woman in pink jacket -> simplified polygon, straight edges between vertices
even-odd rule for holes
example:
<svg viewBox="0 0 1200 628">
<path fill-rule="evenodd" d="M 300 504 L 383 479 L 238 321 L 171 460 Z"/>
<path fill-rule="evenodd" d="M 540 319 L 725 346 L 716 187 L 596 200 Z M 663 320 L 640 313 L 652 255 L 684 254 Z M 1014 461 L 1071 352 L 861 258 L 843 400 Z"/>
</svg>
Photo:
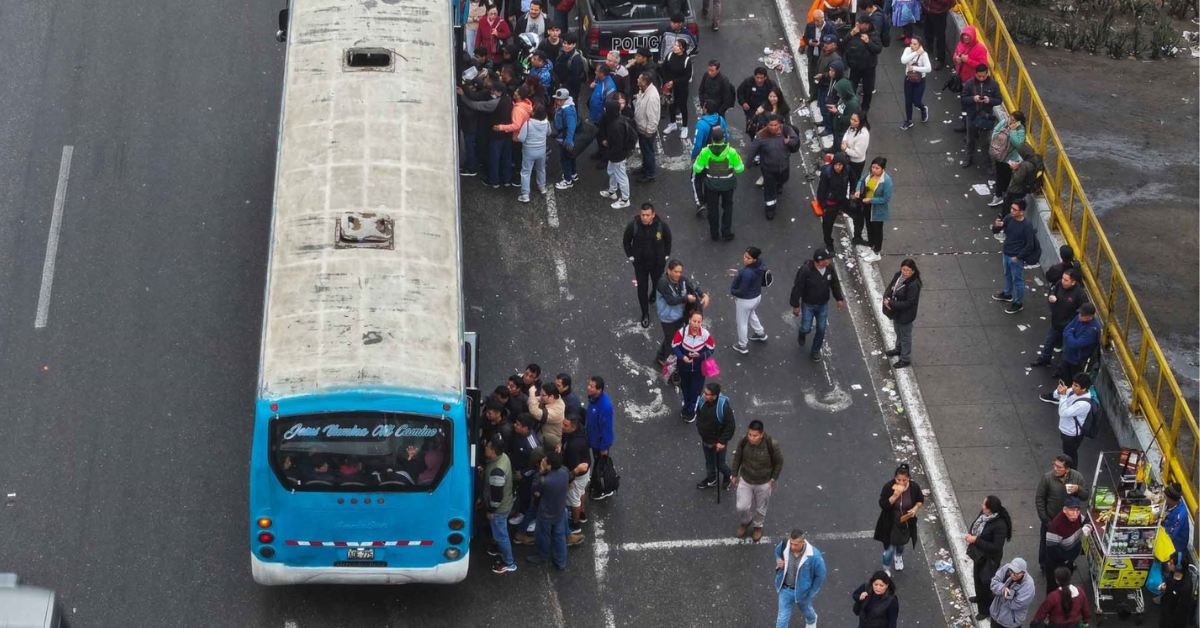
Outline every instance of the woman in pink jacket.
<svg viewBox="0 0 1200 628">
<path fill-rule="evenodd" d="M 988 63 L 988 51 L 982 42 L 978 41 L 976 27 L 967 25 L 963 29 L 953 56 L 956 71 L 964 83 L 974 76 L 976 65 Z"/>
<path fill-rule="evenodd" d="M 504 40 L 512 35 L 508 22 L 500 18 L 496 6 L 491 6 L 486 15 L 478 24 L 476 34 L 475 46 L 487 48 L 489 58 L 493 63 L 500 64 L 504 58 L 502 50 Z"/>
</svg>

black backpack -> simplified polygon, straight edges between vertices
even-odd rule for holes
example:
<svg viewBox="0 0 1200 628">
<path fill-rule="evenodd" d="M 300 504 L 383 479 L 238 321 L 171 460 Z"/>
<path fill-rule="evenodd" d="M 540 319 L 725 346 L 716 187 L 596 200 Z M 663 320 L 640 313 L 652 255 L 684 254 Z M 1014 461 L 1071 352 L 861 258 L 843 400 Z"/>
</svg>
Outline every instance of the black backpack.
<svg viewBox="0 0 1200 628">
<path fill-rule="evenodd" d="M 594 494 L 600 494 L 614 492 L 619 489 L 620 481 L 620 477 L 615 468 L 611 455 L 606 456 L 600 456 L 596 463 L 596 472 L 593 476 L 591 489 Z"/>
<path fill-rule="evenodd" d="M 1043 191 L 1045 176 L 1045 165 L 1040 156 L 1036 156 L 1035 169 L 1032 180 L 1029 185 L 1029 193 L 1036 195 L 1041 195 Z"/>
<path fill-rule="evenodd" d="M 1087 397 L 1079 399 L 1075 403 L 1083 402 L 1089 404 L 1089 410 L 1084 419 L 1082 425 L 1077 418 L 1075 422 L 1077 429 L 1082 435 L 1093 439 L 1098 437 L 1100 430 L 1100 424 L 1103 417 L 1103 408 L 1091 394 L 1095 390 L 1093 388 Z"/>
</svg>

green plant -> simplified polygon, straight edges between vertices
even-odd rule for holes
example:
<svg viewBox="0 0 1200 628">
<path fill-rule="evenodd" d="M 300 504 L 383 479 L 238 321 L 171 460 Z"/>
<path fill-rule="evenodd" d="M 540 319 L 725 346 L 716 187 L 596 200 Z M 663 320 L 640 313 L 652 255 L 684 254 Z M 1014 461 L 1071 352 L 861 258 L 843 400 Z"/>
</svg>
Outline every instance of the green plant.
<svg viewBox="0 0 1200 628">
<path fill-rule="evenodd" d="M 1158 23 L 1151 29 L 1150 40 L 1150 58 L 1155 60 L 1167 57 L 1175 57 L 1178 50 L 1179 35 L 1171 24 L 1170 16 L 1165 9 L 1160 12 Z"/>
<path fill-rule="evenodd" d="M 1197 0 L 1165 0 L 1164 7 L 1169 15 L 1177 19 L 1186 19 L 1189 10 L 1200 16 L 1200 8 L 1197 8 Z"/>
<path fill-rule="evenodd" d="M 1126 59 L 1129 55 L 1129 47 L 1131 36 L 1130 31 L 1120 31 L 1112 33 L 1109 37 L 1107 44 L 1109 56 L 1115 59 Z"/>
</svg>

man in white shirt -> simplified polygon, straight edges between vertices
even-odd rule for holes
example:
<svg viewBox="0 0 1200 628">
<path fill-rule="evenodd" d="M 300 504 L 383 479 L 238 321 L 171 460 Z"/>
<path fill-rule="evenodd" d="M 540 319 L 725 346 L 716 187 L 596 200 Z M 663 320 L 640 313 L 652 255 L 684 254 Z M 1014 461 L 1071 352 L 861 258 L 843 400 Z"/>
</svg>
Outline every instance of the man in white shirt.
<svg viewBox="0 0 1200 628">
<path fill-rule="evenodd" d="M 1070 388 L 1061 380 L 1053 396 L 1058 402 L 1059 428 L 1064 454 L 1071 458 L 1070 468 L 1078 469 L 1078 450 L 1084 438 L 1083 427 L 1091 407 L 1089 388 L 1091 384 L 1090 377 L 1082 371 L 1074 376 Z"/>
</svg>

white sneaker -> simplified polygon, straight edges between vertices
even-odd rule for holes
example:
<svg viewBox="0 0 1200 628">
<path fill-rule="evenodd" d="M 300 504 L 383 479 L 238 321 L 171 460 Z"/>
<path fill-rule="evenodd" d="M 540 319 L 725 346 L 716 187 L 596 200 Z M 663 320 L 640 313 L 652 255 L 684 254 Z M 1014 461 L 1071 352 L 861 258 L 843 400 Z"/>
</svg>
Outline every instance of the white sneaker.
<svg viewBox="0 0 1200 628">
<path fill-rule="evenodd" d="M 664 134 L 669 134 L 673 133 L 677 131 L 679 127 L 675 122 L 671 122 L 663 131 Z"/>
<path fill-rule="evenodd" d="M 689 131 L 687 127 L 685 126 L 680 129 L 680 138 L 685 140 L 688 136 Z"/>
<path fill-rule="evenodd" d="M 555 184 L 555 188 L 559 190 L 566 190 L 571 188 L 574 184 L 574 180 L 561 180 Z"/>
<path fill-rule="evenodd" d="M 525 203 L 529 203 L 530 201 L 530 196 L 527 194 L 522 194 L 517 197 L 518 202 Z"/>
<path fill-rule="evenodd" d="M 903 559 L 901 554 L 897 553 L 894 557 L 894 566 L 897 571 L 902 571 L 904 568 L 904 564 Z"/>
<path fill-rule="evenodd" d="M 733 350 L 741 354 L 748 354 L 749 350 L 747 346 L 739 344 L 734 344 L 732 347 Z"/>
<path fill-rule="evenodd" d="M 996 207 L 1002 205 L 1004 201 L 1003 197 L 997 195 L 993 195 L 992 199 L 989 201 L 988 206 L 991 207 Z"/>
<path fill-rule="evenodd" d="M 523 518 L 523 515 L 514 515 L 508 519 L 508 524 L 512 526 L 516 526 L 520 524 Z"/>
<path fill-rule="evenodd" d="M 536 522 L 530 522 L 526 527 L 526 533 L 531 534 L 535 533 L 535 528 Z"/>
<path fill-rule="evenodd" d="M 877 262 L 881 260 L 881 256 L 879 254 L 872 252 L 862 258 L 863 263 L 872 263 Z"/>
<path fill-rule="evenodd" d="M 598 193 L 603 197 L 610 199 L 618 199 L 619 197 L 616 191 L 603 190 Z"/>
<path fill-rule="evenodd" d="M 628 198 L 619 198 L 609 206 L 615 209 L 621 209 L 629 207 L 631 203 Z"/>
</svg>

